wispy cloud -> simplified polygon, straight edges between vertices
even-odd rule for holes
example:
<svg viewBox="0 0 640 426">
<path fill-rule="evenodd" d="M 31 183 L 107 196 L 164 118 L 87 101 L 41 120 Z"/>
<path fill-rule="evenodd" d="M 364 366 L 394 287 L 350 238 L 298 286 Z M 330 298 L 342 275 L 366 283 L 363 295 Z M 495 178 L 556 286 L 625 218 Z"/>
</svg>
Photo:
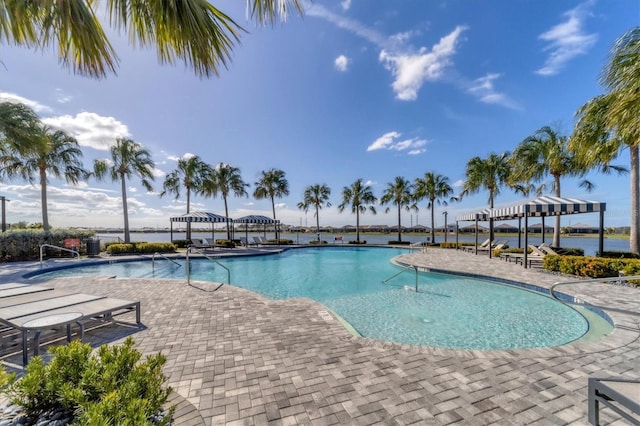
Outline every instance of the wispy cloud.
<svg viewBox="0 0 640 426">
<path fill-rule="evenodd" d="M 106 150 L 113 145 L 117 137 L 130 137 L 131 135 L 127 126 L 113 117 L 109 117 L 101 116 L 95 113 L 85 112 L 81 112 L 74 116 L 70 115 L 66 115 L 42 119 L 42 122 L 50 126 L 64 130 L 76 138 L 80 146 L 90 147 L 99 150 Z"/>
<path fill-rule="evenodd" d="M 489 104 L 495 104 L 514 109 L 520 109 L 520 105 L 505 94 L 497 91 L 494 86 L 494 81 L 497 81 L 501 76 L 501 74 L 495 73 L 490 73 L 482 77 L 473 80 L 467 90 L 467 92 L 477 97 L 481 102 Z"/>
<path fill-rule="evenodd" d="M 350 9 L 352 1 L 350 0 L 343 0 L 340 4 L 342 8 L 342 9 L 346 11 L 346 10 Z"/>
<path fill-rule="evenodd" d="M 413 138 L 405 139 L 401 139 L 402 134 L 393 130 L 383 135 L 377 139 L 367 147 L 367 151 L 383 150 L 402 151 L 406 151 L 410 155 L 415 155 L 423 153 L 427 150 L 423 148 L 427 143 L 426 139 Z"/>
<path fill-rule="evenodd" d="M 72 96 L 65 94 L 63 90 L 59 88 L 55 90 L 56 99 L 58 103 L 60 103 L 64 104 L 70 102 L 73 98 Z"/>
<path fill-rule="evenodd" d="M 334 64 L 335 67 L 338 71 L 345 72 L 349 69 L 348 68 L 350 61 L 345 55 L 340 55 L 335 59 Z"/>
<path fill-rule="evenodd" d="M 549 76 L 557 74 L 568 62 L 577 56 L 587 53 L 590 48 L 594 45 L 598 38 L 597 34 L 588 34 L 583 30 L 584 23 L 590 15 L 590 9 L 592 2 L 588 1 L 564 13 L 566 20 L 543 33 L 538 37 L 548 43 L 543 50 L 550 52 L 548 57 L 543 67 L 535 71 L 535 73 L 544 76 Z"/>
<path fill-rule="evenodd" d="M 423 47 L 416 53 L 395 53 L 385 50 L 380 51 L 379 60 L 384 63 L 386 68 L 391 71 L 395 79 L 392 85 L 397 99 L 404 100 L 416 100 L 420 89 L 426 81 L 436 81 L 442 77 L 444 69 L 451 64 L 451 57 L 455 54 L 461 33 L 467 28 L 459 25 L 454 31 L 444 37 L 430 49 Z"/>
</svg>

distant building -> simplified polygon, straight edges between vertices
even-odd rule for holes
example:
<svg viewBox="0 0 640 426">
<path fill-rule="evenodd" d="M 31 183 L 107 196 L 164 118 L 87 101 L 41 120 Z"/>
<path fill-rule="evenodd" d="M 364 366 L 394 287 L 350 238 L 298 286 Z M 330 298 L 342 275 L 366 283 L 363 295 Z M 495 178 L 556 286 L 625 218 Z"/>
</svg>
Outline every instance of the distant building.
<svg viewBox="0 0 640 426">
<path fill-rule="evenodd" d="M 573 225 L 567 227 L 569 231 L 570 234 L 596 234 L 599 232 L 599 228 L 594 226 L 589 225 L 580 223 Z"/>
<path fill-rule="evenodd" d="M 494 232 L 499 233 L 517 233 L 518 231 L 518 227 L 505 223 L 496 226 L 494 226 Z"/>
<path fill-rule="evenodd" d="M 542 227 L 542 223 L 537 223 L 539 224 L 534 224 L 530 225 L 527 229 L 529 233 L 541 233 Z M 545 233 L 550 233 L 554 231 L 554 230 L 553 226 L 551 226 L 545 225 L 544 230 Z"/>
<path fill-rule="evenodd" d="M 474 233 L 476 232 L 476 228 L 475 224 L 465 226 L 459 228 L 459 232 L 464 233 Z M 478 225 L 478 233 L 488 233 L 489 229 L 488 228 L 481 225 Z"/>
</svg>

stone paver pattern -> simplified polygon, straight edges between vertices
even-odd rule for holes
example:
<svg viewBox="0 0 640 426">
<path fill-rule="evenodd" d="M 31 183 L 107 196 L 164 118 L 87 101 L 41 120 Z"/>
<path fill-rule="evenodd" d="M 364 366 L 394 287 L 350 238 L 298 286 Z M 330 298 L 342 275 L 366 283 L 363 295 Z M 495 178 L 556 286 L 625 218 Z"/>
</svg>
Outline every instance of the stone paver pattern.
<svg viewBox="0 0 640 426">
<path fill-rule="evenodd" d="M 453 425 L 544 425 L 587 424 L 587 377 L 619 377 L 640 380 L 640 290 L 621 285 L 593 283 L 564 286 L 561 291 L 593 304 L 614 309 L 606 311 L 617 325 L 613 333 L 594 342 L 578 342 L 554 348 L 492 351 L 455 350 L 394 344 L 354 336 L 337 320 L 327 316 L 323 305 L 308 299 L 271 300 L 238 287 L 201 282 L 188 286 L 185 280 L 94 278 L 81 277 L 45 281 L 56 288 L 141 301 L 143 328 L 110 325 L 85 332 L 91 344 L 119 343 L 130 334 L 143 354 L 161 352 L 167 356 L 165 373 L 173 390 L 196 407 L 206 425 L 329 425 L 338 424 L 361 425 Z M 436 270 L 495 277 L 549 288 L 554 282 L 574 279 L 478 255 L 453 250 L 433 249 L 401 256 L 400 262 Z M 0 282 L 23 281 L 19 276 L 30 267 L 23 265 L 2 270 Z M 602 409 L 602 424 L 627 424 L 609 409 Z M 6 363 L 17 360 L 19 353 L 5 358 Z"/>
</svg>

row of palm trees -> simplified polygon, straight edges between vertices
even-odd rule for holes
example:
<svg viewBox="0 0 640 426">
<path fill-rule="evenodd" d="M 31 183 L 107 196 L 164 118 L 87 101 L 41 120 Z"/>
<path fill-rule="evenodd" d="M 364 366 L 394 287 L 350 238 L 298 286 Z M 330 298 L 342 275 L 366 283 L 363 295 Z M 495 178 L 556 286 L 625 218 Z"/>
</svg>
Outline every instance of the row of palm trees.
<svg viewBox="0 0 640 426">
<path fill-rule="evenodd" d="M 603 172 L 624 171 L 621 167 L 611 166 L 610 162 L 625 148 L 630 149 L 631 199 L 631 224 L 630 249 L 637 254 L 640 248 L 640 185 L 638 144 L 640 140 L 640 97 L 637 92 L 640 82 L 640 26 L 623 33 L 612 48 L 609 62 L 602 71 L 601 82 L 608 92 L 585 103 L 576 113 L 578 119 L 571 137 L 563 137 L 549 127 L 544 127 L 523 141 L 513 153 L 491 154 L 486 158 L 474 157 L 467 163 L 466 178 L 461 196 L 484 189 L 489 192 L 489 206 L 493 207 L 494 198 L 504 185 L 524 193 L 534 190 L 533 183 L 540 183 L 546 175 L 553 176 L 552 187 L 556 195 L 560 195 L 560 178 L 566 176 L 585 176 L 588 171 L 597 169 Z M 0 154 L 2 158 L 1 174 L 8 177 L 21 177 L 31 182 L 40 181 L 42 193 L 43 225 L 48 229 L 46 210 L 46 193 L 47 173 L 74 183 L 91 175 L 101 179 L 109 173 L 112 179 L 119 179 L 123 186 L 123 208 L 126 214 L 125 179 L 137 175 L 147 182 L 152 178 L 149 152 L 131 140 L 117 142 L 112 151 L 113 166 L 108 162 L 95 164 L 93 172 L 86 171 L 77 163 L 81 153 L 74 139 L 62 131 L 43 126 L 34 112 L 23 105 L 3 103 L 0 107 Z M 15 26 L 9 29 L 13 37 L 25 37 L 33 39 L 15 39 L 15 43 L 27 46 L 40 46 L 37 42 L 40 33 L 29 24 L 36 24 L 58 7 L 56 2 L 32 2 L 30 8 L 14 18 Z M 208 181 L 208 187 L 203 189 L 202 195 L 221 195 L 224 199 L 234 191 L 229 181 L 207 178 L 208 173 L 196 173 L 183 176 L 178 171 L 167 176 L 162 194 L 178 192 L 180 186 L 185 186 L 189 205 L 191 189 L 201 179 Z M 339 210 L 343 210 L 349 205 L 357 216 L 368 209 L 373 211 L 373 193 L 359 179 L 351 187 L 345 188 Z M 259 20 L 274 19 L 274 1 L 254 1 L 252 11 Z M 396 178 L 393 186 L 399 191 L 382 198 L 402 209 L 411 207 L 406 201 L 407 195 Z M 254 195 L 271 199 L 275 217 L 274 198 L 288 193 L 270 186 L 258 191 L 258 186 Z M 199 73 L 204 69 L 216 73 L 210 57 L 194 57 L 191 64 Z M 86 55 L 73 55 L 78 61 L 88 58 L 99 58 L 102 52 L 80 45 L 74 45 L 73 49 L 91 49 Z M 95 65 L 75 64 L 94 76 L 104 76 Z M 197 42 L 187 33 L 178 32 L 179 46 Z M 50 31 L 73 30 L 83 29 L 68 27 L 74 22 L 61 22 Z M 307 190 L 301 208 L 306 209 L 317 205 L 314 201 L 306 202 Z M 215 171 L 233 175 L 233 170 L 221 170 L 231 166 L 219 165 Z M 135 159 L 144 159 L 142 169 L 130 164 Z M 217 62 L 225 55 L 225 49 L 216 50 Z M 160 16 L 164 11 L 157 9 L 147 16 Z M 559 240 L 559 226 L 557 221 L 554 244 Z M 65 14 L 50 14 L 57 19 L 63 19 Z M 216 40 L 206 38 L 205 43 L 215 44 Z M 22 36 L 18 30 L 22 25 L 26 29 Z M 540 193 L 545 187 L 541 185 L 534 189 Z M 430 199 L 430 207 L 440 198 Z M 291 0 L 290 4 L 298 8 L 298 2 Z M 584 181 L 585 188 L 591 188 L 590 182 Z M 200 25 L 212 26 L 211 20 Z M 132 17 L 125 15 L 121 18 L 126 21 Z M 59 38 L 60 44 L 65 45 L 63 38 Z M 312 200 L 314 191 L 308 192 Z M 284 172 L 278 171 L 282 179 Z"/>
</svg>

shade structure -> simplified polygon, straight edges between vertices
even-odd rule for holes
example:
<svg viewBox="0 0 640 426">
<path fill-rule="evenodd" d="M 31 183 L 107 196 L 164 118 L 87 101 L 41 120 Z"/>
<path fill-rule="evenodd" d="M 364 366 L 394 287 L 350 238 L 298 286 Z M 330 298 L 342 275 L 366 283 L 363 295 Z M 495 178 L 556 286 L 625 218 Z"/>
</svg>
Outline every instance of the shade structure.
<svg viewBox="0 0 640 426">
<path fill-rule="evenodd" d="M 524 201 L 504 208 L 494 209 L 491 213 L 492 220 L 524 219 L 525 238 L 524 247 L 528 247 L 528 217 L 540 217 L 543 221 L 545 216 L 555 216 L 572 214 L 595 213 L 599 213 L 599 251 L 601 254 L 603 250 L 604 226 L 604 213 L 606 209 L 606 203 L 580 199 L 550 196 L 544 196 L 533 199 Z M 525 249 L 523 266 L 526 268 L 528 255 Z"/>
<path fill-rule="evenodd" d="M 458 221 L 475 221 L 475 255 L 478 251 L 478 231 L 479 227 L 478 222 L 481 221 L 486 221 L 490 220 L 492 210 L 489 208 L 466 214 L 456 217 L 456 250 L 458 249 L 459 231 Z M 491 251 L 489 251 L 489 255 L 491 256 Z"/>
<path fill-rule="evenodd" d="M 245 239 L 249 240 L 248 239 L 248 224 L 276 224 L 276 227 L 281 221 L 266 216 L 260 215 L 249 215 L 237 219 L 233 219 L 234 223 L 245 223 Z"/>
<path fill-rule="evenodd" d="M 201 223 L 212 223 L 212 239 L 213 237 L 213 223 L 228 223 L 234 221 L 230 218 L 213 213 L 201 211 L 187 213 L 179 216 L 170 217 L 171 227 L 171 240 L 173 240 L 173 222 L 184 222 L 189 224 L 194 222 Z M 187 239 L 191 239 L 190 230 L 190 226 L 187 226 Z"/>
</svg>

